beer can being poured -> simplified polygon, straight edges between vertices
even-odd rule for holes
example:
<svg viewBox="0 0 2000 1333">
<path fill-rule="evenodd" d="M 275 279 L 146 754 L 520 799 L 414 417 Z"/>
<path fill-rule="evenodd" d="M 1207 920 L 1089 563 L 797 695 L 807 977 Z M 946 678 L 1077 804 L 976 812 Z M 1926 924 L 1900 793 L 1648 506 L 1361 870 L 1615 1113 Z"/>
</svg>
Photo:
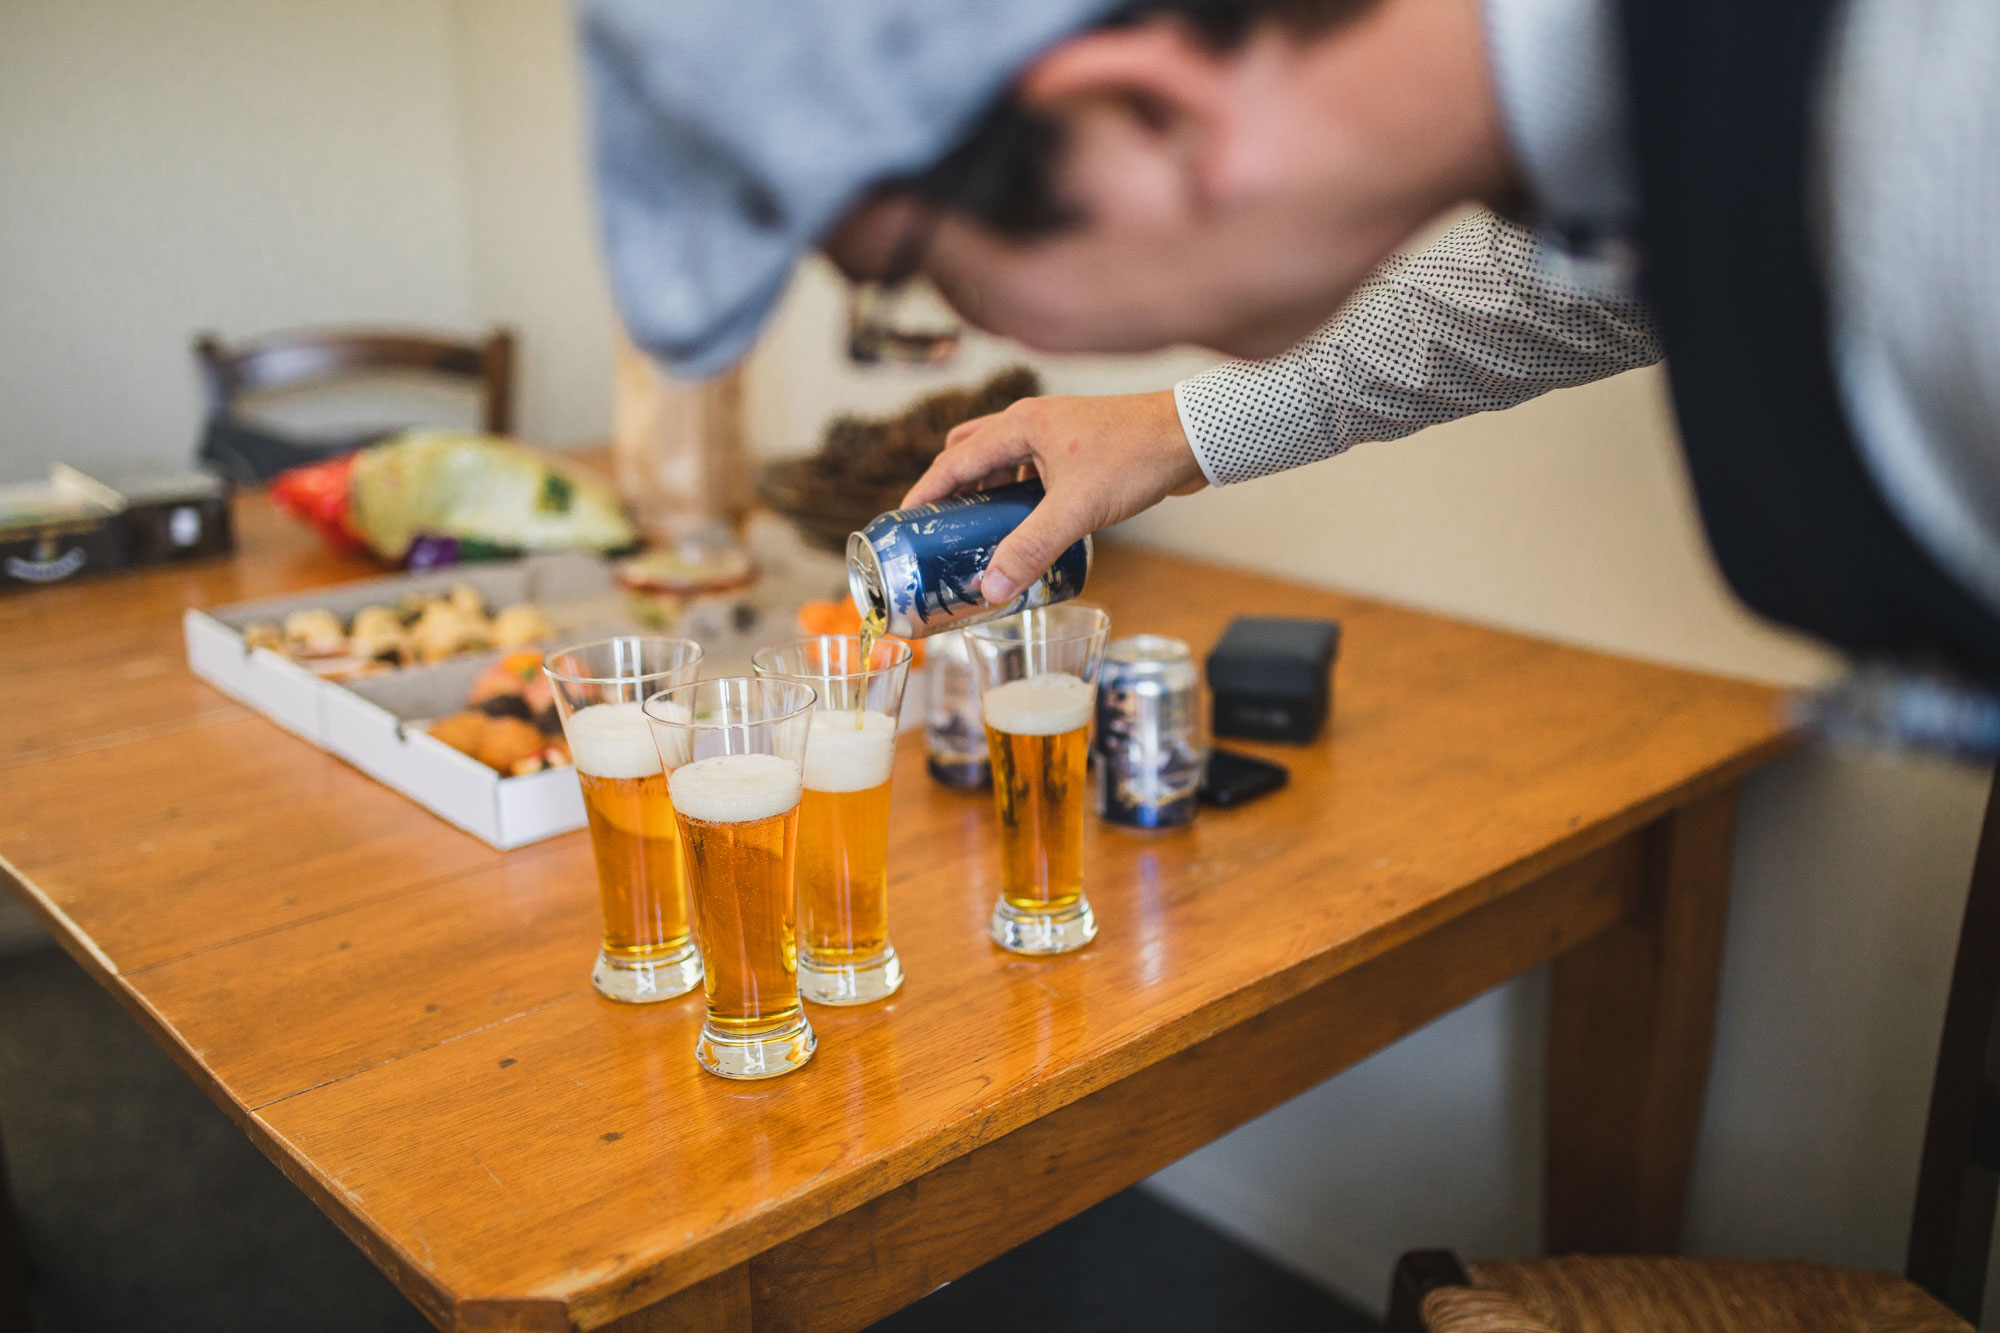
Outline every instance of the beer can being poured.
<svg viewBox="0 0 2000 1333">
<path fill-rule="evenodd" d="M 1088 536 L 1066 549 L 1049 570 L 1003 606 L 986 604 L 978 586 L 996 546 L 1026 518 L 1045 493 L 1040 481 L 1026 481 L 882 514 L 847 540 L 849 590 L 865 625 L 879 624 L 881 633 L 912 640 L 1072 599 L 1081 592 L 1090 568 L 1093 547 Z"/>
</svg>

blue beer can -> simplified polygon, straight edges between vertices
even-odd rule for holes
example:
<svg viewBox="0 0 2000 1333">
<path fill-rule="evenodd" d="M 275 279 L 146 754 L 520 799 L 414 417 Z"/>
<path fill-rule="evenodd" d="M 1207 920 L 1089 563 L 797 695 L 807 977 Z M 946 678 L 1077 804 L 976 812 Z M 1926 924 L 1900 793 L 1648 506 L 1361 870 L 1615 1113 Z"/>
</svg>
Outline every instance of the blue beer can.
<svg viewBox="0 0 2000 1333">
<path fill-rule="evenodd" d="M 1186 642 L 1160 635 L 1141 635 L 1114 641 L 1106 646 L 1097 690 L 1094 753 L 1099 814 L 1109 823 L 1145 829 L 1174 828 L 1194 820 L 1203 758 L 1199 714 L 1199 675 Z"/>
<path fill-rule="evenodd" d="M 1025 519 L 1045 493 L 1040 481 L 1025 481 L 885 513 L 848 538 L 848 589 L 864 621 L 879 613 L 886 634 L 910 640 L 1069 600 L 1081 593 L 1091 566 L 1092 544 L 1088 536 L 1068 548 L 1047 572 L 1003 606 L 987 605 L 978 584 L 997 545 Z"/>
</svg>

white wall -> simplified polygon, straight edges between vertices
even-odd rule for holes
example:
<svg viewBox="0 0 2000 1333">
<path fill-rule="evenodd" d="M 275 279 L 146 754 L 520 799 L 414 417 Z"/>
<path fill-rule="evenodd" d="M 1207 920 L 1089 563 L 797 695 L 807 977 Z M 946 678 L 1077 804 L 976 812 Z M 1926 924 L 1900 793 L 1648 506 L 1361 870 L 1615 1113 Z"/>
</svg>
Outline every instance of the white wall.
<svg viewBox="0 0 2000 1333">
<path fill-rule="evenodd" d="M 56 458 L 188 457 L 203 411 L 189 343 L 201 329 L 239 337 L 291 326 L 337 323 L 403 324 L 465 334 L 508 322 L 521 330 L 518 429 L 551 444 L 601 439 L 608 429 L 610 313 L 582 181 L 581 124 L 566 5 L 553 0 L 155 0 L 0 0 L 0 408 L 0 481 L 38 475 Z M 293 421 L 471 419 L 467 398 L 380 383 L 332 400 L 278 405 Z"/>
<path fill-rule="evenodd" d="M 461 327 L 471 319 L 448 18 L 443 0 L 184 0 L 146 5 L 93 0 L 0 0 L 0 349 L 0 476 L 33 475 L 55 458 L 186 457 L 194 446 L 201 414 L 189 339 L 203 328 L 239 335 L 295 324 L 364 320 Z"/>
<path fill-rule="evenodd" d="M 596 240 L 596 221 L 585 190 L 584 124 L 570 32 L 571 8 L 560 0 L 451 0 L 458 122 L 462 139 L 465 225 L 470 244 L 471 308 L 479 322 L 512 324 L 521 332 L 517 431 L 527 439 L 554 444 L 601 441 L 610 433 L 609 391 L 614 319 Z"/>
<path fill-rule="evenodd" d="M 466 327 L 511 320 L 524 337 L 523 421 L 531 438 L 588 439 L 604 430 L 609 317 L 580 183 L 573 57 L 562 0 L 346 0 L 338 5 L 212 1 L 0 0 L 0 470 L 11 474 L 86 444 L 183 454 L 198 421 L 186 336 L 205 325 L 233 333 L 328 319 L 404 319 Z M 1691 1241 L 1699 1251 L 1898 1265 L 1946 973 L 1985 778 L 1951 767 L 1813 754 L 1782 762 L 1746 788 L 1713 1088 L 1697 1172 Z M 1749 621 L 1724 595 L 1699 541 L 1655 375 L 1637 374 L 1357 452 L 1303 473 L 1170 503 L 1128 527 L 1133 539 L 1641 655 L 1787 682 L 1813 678 L 1826 659 Z M 1525 1254 L 1537 1246 L 1543 982 L 1534 976 L 1473 1004 L 1162 1174 L 1155 1186 L 1308 1274 L 1375 1302 L 1395 1253 L 1410 1245 L 1456 1245 L 1473 1254 Z M 766 454 L 806 449 L 832 409 L 877 409 L 1013 357 L 1012 349 L 981 343 L 949 375 L 852 371 L 838 360 L 839 291 L 817 267 L 797 283 L 752 370 L 752 437 Z M 1202 361 L 1186 355 L 1144 361 L 1040 360 L 1056 392 L 1160 387 Z"/>
</svg>

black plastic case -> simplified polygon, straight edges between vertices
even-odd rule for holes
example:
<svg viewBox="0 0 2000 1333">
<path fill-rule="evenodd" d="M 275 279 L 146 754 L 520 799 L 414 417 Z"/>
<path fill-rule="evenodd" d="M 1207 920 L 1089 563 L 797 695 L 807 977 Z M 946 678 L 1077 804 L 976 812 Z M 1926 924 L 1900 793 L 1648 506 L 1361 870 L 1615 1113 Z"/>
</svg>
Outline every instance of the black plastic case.
<svg viewBox="0 0 2000 1333">
<path fill-rule="evenodd" d="M 1207 657 L 1207 681 L 1213 696 L 1212 728 L 1215 736 L 1298 742 L 1311 742 L 1321 731 L 1332 705 L 1332 669 L 1338 652 L 1340 625 L 1334 621 L 1268 617 L 1240 617 L 1233 621 Z"/>
<path fill-rule="evenodd" d="M 65 581 L 75 577 L 147 565 L 226 554 L 234 549 L 229 484 L 211 475 L 171 466 L 134 465 L 81 469 L 57 463 L 46 481 L 0 488 L 0 591 Z"/>
</svg>

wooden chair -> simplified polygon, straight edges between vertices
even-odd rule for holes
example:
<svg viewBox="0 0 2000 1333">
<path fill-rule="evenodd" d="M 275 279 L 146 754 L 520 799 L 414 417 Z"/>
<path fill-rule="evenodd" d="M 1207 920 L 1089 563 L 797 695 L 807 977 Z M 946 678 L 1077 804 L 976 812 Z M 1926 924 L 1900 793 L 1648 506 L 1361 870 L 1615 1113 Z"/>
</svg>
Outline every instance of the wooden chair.
<svg viewBox="0 0 2000 1333">
<path fill-rule="evenodd" d="M 381 436 L 382 432 L 327 440 L 305 440 L 241 419 L 235 409 L 244 393 L 303 387 L 374 372 L 417 371 L 477 381 L 480 387 L 483 430 L 502 435 L 512 430 L 515 339 L 511 329 L 497 328 L 480 342 L 464 342 L 405 332 L 334 329 L 283 332 L 227 346 L 213 333 L 200 334 L 193 344 L 207 399 L 208 423 L 200 454 L 203 460 L 242 481 L 261 481 L 277 470 L 351 449 Z"/>
<path fill-rule="evenodd" d="M 1522 1262 L 1463 1264 L 1448 1251 L 1420 1251 L 1402 1256 L 1391 1285 L 1391 1333 L 1800 1333 L 1971 1333 L 1980 1315 L 2000 1184 L 2000 784 L 1996 784 L 1986 809 L 1959 941 L 1935 1077 L 1904 1276 L 1810 1264 L 1574 1255 Z"/>
</svg>

